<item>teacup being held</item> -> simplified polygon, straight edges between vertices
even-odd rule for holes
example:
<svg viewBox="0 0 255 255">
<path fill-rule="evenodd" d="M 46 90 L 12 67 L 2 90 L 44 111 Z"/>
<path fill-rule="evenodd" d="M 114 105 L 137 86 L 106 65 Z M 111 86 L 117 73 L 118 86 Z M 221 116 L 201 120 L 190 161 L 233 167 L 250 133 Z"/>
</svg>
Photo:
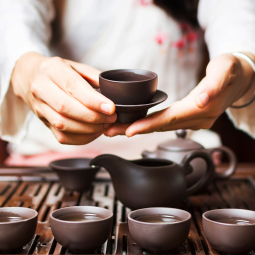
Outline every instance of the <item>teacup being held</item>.
<svg viewBox="0 0 255 255">
<path fill-rule="evenodd" d="M 155 208 L 147 208 L 134 211 L 128 214 L 128 223 L 129 231 L 132 237 L 137 244 L 142 248 L 149 251 L 154 252 L 164 252 L 169 251 L 174 249 L 183 243 L 186 239 L 188 235 L 190 228 L 191 221 L 191 217 L 190 213 L 183 210 L 172 208 Z"/>
<path fill-rule="evenodd" d="M 124 123 L 131 123 L 139 119 L 146 117 L 148 109 L 166 100 L 168 95 L 162 91 L 157 90 L 157 82 L 158 78 L 156 73 L 149 71 L 137 69 L 120 69 L 118 70 L 111 70 L 100 73 L 99 80 L 100 90 L 103 95 L 110 99 L 114 102 L 116 108 L 117 118 L 117 122 Z"/>
<path fill-rule="evenodd" d="M 156 73 L 149 71 L 137 69 L 121 69 L 117 70 L 111 70 L 100 73 L 99 80 L 100 90 L 103 95 L 110 99 L 116 104 L 125 105 L 129 105 L 146 104 L 150 102 L 154 95 L 157 89 L 157 84 L 158 78 Z"/>
</svg>

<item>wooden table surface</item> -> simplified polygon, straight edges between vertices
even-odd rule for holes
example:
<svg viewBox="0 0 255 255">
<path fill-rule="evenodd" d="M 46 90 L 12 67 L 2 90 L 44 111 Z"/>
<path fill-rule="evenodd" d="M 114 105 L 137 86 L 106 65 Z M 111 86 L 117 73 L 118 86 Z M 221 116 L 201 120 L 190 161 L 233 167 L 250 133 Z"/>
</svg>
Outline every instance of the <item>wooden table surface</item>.
<svg viewBox="0 0 255 255">
<path fill-rule="evenodd" d="M 32 168 L 25 167 L 19 168 L 10 168 L 3 166 L 0 169 L 0 207 L 12 206 L 29 207 L 38 211 L 38 226 L 34 239 L 20 251 L 9 254 L 71 254 L 71 252 L 62 247 L 54 238 L 51 231 L 49 220 L 49 214 L 56 209 L 68 206 L 83 205 L 91 205 L 107 208 L 114 213 L 114 222 L 111 235 L 105 245 L 99 249 L 91 252 L 88 254 L 101 254 L 142 255 L 151 253 L 142 250 L 133 240 L 129 233 L 126 221 L 126 217 L 130 210 L 123 205 L 115 196 L 113 187 L 107 172 L 103 171 L 99 173 L 90 191 L 81 193 L 78 192 L 65 190 L 59 182 L 57 176 L 46 167 Z M 208 186 L 205 192 L 190 197 L 182 204 L 181 208 L 189 211 L 192 215 L 192 220 L 190 232 L 188 237 L 184 244 L 175 250 L 164 254 L 205 255 L 219 255 L 220 253 L 212 248 L 204 235 L 202 225 L 202 213 L 209 210 L 220 208 L 238 208 L 255 210 L 255 164 L 239 164 L 236 173 L 231 179 L 224 181 L 218 181 Z M 223 165 L 216 171 L 224 171 L 228 165 Z M 255 255 L 253 251 L 249 254 Z"/>
</svg>

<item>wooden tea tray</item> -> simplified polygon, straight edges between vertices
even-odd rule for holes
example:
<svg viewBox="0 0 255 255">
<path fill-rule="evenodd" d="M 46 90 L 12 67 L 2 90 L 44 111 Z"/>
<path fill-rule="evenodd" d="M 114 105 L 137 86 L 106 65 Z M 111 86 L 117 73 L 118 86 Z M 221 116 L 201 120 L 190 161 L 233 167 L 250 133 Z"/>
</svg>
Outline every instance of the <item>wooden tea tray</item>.
<svg viewBox="0 0 255 255">
<path fill-rule="evenodd" d="M 4 207 L 13 206 L 28 207 L 38 211 L 38 225 L 35 237 L 32 241 L 21 250 L 11 254 L 71 254 L 70 252 L 57 243 L 52 234 L 49 222 L 49 214 L 56 209 L 69 206 L 82 205 L 91 205 L 103 207 L 113 211 L 114 215 L 114 222 L 111 235 L 108 240 L 101 249 L 90 252 L 87 254 L 112 254 L 135 255 L 150 254 L 142 250 L 132 239 L 129 233 L 126 221 L 126 215 L 131 211 L 126 208 L 116 199 L 113 188 L 107 173 L 103 171 L 98 174 L 96 179 L 92 186 L 90 191 L 82 193 L 67 191 L 61 186 L 56 175 L 47 168 L 0 168 L 0 206 Z M 220 208 L 239 208 L 255 210 L 255 165 L 249 164 L 239 165 L 237 173 L 230 180 L 216 182 L 207 187 L 206 191 L 198 195 L 191 196 L 183 203 L 182 208 L 189 211 L 192 215 L 192 221 L 190 233 L 185 243 L 170 253 L 164 254 L 204 255 L 213 254 L 221 254 L 211 248 L 203 233 L 201 216 L 204 211 Z M 224 170 L 224 166 L 220 169 Z"/>
</svg>

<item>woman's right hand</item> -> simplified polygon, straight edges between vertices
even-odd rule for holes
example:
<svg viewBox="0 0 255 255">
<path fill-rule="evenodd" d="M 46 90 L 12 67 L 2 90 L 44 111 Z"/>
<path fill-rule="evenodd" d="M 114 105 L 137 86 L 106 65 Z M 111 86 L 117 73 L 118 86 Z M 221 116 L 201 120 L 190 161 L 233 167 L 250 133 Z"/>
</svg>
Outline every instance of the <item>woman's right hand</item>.
<svg viewBox="0 0 255 255">
<path fill-rule="evenodd" d="M 33 111 L 51 130 L 58 141 L 63 144 L 70 144 L 77 145 L 86 144 L 99 137 L 110 124 L 116 121 L 115 106 L 113 102 L 96 91 L 94 88 L 99 88 L 99 71 L 89 66 L 71 61 L 62 59 L 58 57 L 47 58 L 35 53 L 31 52 L 23 55 L 17 62 L 12 75 L 11 82 L 15 95 L 23 99 L 26 103 Z"/>
</svg>

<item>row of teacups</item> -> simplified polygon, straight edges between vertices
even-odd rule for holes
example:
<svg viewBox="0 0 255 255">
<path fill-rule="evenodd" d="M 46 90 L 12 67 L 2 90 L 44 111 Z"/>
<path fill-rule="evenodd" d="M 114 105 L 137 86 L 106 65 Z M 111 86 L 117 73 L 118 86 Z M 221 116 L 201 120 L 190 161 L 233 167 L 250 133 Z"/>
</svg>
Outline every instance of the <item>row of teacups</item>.
<svg viewBox="0 0 255 255">
<path fill-rule="evenodd" d="M 91 206 L 75 206 L 60 209 L 53 211 L 50 216 L 50 221 L 52 232 L 56 240 L 64 247 L 75 252 L 80 252 L 92 250 L 101 246 L 110 236 L 112 227 L 113 213 L 107 209 Z M 134 241 L 143 249 L 154 252 L 164 252 L 172 250 L 183 243 L 186 239 L 190 230 L 191 216 L 189 212 L 180 209 L 170 208 L 145 208 L 130 212 L 128 215 L 128 225 L 130 234 Z M 254 236 L 255 234 L 255 211 L 239 209 L 218 209 L 205 212 L 202 216 L 203 220 L 203 231 L 208 241 L 212 247 L 222 252 L 230 254 L 243 254 L 249 252 L 255 248 Z M 36 230 L 38 213 L 34 210 L 29 208 L 15 207 L 5 207 L 0 209 L 0 251 L 5 251 L 16 250 L 21 248 L 32 240 Z M 169 220 L 158 222 L 143 221 L 142 218 L 149 216 L 158 216 L 159 214 Z M 72 221 L 67 218 L 78 216 L 85 217 L 90 217 L 86 220 Z M 178 220 L 170 220 L 171 216 Z"/>
</svg>

